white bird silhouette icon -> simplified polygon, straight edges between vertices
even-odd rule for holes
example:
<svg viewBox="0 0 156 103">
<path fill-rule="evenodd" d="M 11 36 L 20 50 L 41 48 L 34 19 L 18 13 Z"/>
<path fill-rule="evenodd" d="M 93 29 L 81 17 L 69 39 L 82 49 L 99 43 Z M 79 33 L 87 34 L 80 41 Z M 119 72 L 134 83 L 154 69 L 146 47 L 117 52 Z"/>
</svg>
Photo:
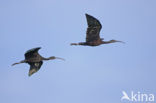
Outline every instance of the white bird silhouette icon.
<svg viewBox="0 0 156 103">
<path fill-rule="evenodd" d="M 123 97 L 122 96 L 121 100 L 125 99 L 130 101 L 130 99 L 125 91 L 122 91 Z"/>
</svg>

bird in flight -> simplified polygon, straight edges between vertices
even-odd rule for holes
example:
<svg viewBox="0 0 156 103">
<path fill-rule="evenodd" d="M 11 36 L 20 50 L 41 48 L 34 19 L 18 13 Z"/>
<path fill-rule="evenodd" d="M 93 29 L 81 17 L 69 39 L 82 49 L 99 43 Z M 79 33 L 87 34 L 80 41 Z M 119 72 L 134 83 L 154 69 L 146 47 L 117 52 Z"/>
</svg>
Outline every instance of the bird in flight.
<svg viewBox="0 0 156 103">
<path fill-rule="evenodd" d="M 124 42 L 116 40 L 104 41 L 103 42 L 104 39 L 99 37 L 101 36 L 99 35 L 100 33 L 101 28 L 102 30 L 102 26 L 100 22 L 98 21 L 100 20 L 98 20 L 92 16 L 87 14 L 85 14 L 86 16 L 88 26 L 86 34 L 86 42 L 75 43 L 71 43 L 71 45 L 77 45 L 92 46 L 98 46 L 102 44 L 106 44 L 118 42 L 124 43 Z"/>
<path fill-rule="evenodd" d="M 23 60 L 19 62 L 18 62 L 11 65 L 13 66 L 17 64 L 24 63 L 28 63 L 30 66 L 29 74 L 28 75 L 30 76 L 38 71 L 41 67 L 43 63 L 43 60 L 47 61 L 45 60 L 48 60 L 58 59 L 65 60 L 63 58 L 59 58 L 59 57 L 52 56 L 48 58 L 42 57 L 38 52 L 40 48 L 41 50 L 41 47 L 36 47 L 38 48 L 33 48 L 29 50 L 25 53 L 25 60 Z"/>
</svg>

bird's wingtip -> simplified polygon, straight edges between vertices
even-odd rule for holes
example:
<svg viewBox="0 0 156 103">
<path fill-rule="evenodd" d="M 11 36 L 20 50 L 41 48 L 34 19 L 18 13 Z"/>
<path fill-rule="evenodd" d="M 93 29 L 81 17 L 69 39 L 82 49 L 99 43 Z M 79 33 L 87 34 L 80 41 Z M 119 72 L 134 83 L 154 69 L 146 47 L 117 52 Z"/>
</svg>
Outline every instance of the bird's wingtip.
<svg viewBox="0 0 156 103">
<path fill-rule="evenodd" d="M 41 49 L 41 47 L 38 47 L 36 48 Z"/>
<path fill-rule="evenodd" d="M 28 74 L 29 78 L 32 74 L 30 73 Z"/>
<path fill-rule="evenodd" d="M 85 13 L 86 16 L 91 16 L 87 13 Z"/>
</svg>

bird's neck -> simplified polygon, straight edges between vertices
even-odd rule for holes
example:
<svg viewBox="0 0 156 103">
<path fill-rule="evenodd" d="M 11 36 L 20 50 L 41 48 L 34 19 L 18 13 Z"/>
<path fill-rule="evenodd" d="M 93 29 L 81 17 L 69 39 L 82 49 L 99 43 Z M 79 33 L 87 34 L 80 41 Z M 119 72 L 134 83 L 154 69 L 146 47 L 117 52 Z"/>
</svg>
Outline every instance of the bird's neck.
<svg viewBox="0 0 156 103">
<path fill-rule="evenodd" d="M 48 58 L 43 57 L 43 60 L 50 60 L 50 57 Z"/>
</svg>

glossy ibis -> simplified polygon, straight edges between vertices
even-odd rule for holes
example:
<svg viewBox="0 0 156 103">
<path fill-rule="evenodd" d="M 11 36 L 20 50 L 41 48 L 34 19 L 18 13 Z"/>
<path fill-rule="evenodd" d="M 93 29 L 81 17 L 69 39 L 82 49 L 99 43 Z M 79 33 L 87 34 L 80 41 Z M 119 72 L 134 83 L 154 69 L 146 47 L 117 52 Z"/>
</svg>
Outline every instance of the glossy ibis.
<svg viewBox="0 0 156 103">
<path fill-rule="evenodd" d="M 42 57 L 38 52 L 39 49 L 41 49 L 41 47 L 36 47 L 38 48 L 34 48 L 29 50 L 25 53 L 25 60 L 23 60 L 19 62 L 12 64 L 12 66 L 16 65 L 17 64 L 24 63 L 28 63 L 30 66 L 29 74 L 28 75 L 30 76 L 35 73 L 39 70 L 43 63 L 43 60 L 49 60 L 58 59 L 65 60 L 63 59 L 58 57 L 52 56 L 48 58 Z"/>
<path fill-rule="evenodd" d="M 118 42 L 124 43 L 124 42 L 116 40 L 104 41 L 103 42 L 103 38 L 100 38 L 100 31 L 102 27 L 101 23 L 98 21 L 100 20 L 98 20 L 92 16 L 87 14 L 85 14 L 86 16 L 88 26 L 86 34 L 86 42 L 75 43 L 71 43 L 71 45 L 77 45 L 92 46 L 97 46 L 103 44 L 113 43 Z"/>
</svg>

